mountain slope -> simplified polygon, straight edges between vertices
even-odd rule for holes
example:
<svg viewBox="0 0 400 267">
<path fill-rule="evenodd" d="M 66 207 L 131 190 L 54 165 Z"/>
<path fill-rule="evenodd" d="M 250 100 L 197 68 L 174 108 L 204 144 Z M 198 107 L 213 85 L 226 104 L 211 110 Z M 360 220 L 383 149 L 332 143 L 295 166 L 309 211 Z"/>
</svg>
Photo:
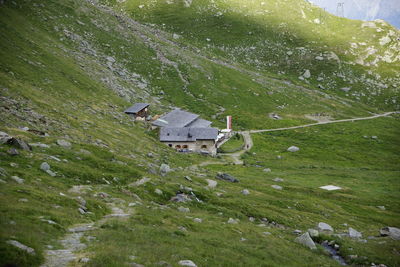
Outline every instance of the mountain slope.
<svg viewBox="0 0 400 267">
<path fill-rule="evenodd" d="M 365 243 L 349 238 L 322 236 L 339 244 L 341 255 L 350 263 L 368 264 L 372 262 L 398 266 L 398 242 L 378 235 L 381 227 L 398 225 L 400 203 L 398 198 L 399 120 L 397 115 L 370 121 L 339 124 L 301 130 L 253 135 L 254 147 L 242 157 L 246 165 L 233 165 L 229 157 L 212 158 L 194 154 L 178 154 L 158 142 L 158 133 L 147 123 L 133 121 L 122 112 L 134 102 L 150 102 L 153 116 L 175 107 L 185 108 L 213 121 L 214 125 L 223 127 L 225 115 L 234 115 L 234 129 L 259 129 L 298 125 L 322 118 L 335 119 L 367 116 L 394 107 L 383 102 L 392 98 L 392 88 L 382 89 L 382 94 L 361 102 L 339 91 L 318 89 L 312 79 L 298 80 L 300 62 L 297 56 L 292 70 L 281 62 L 283 69 L 263 68 L 270 54 L 260 59 L 260 66 L 245 56 L 243 51 L 215 48 L 213 43 L 221 33 L 219 21 L 213 30 L 199 23 L 192 33 L 178 31 L 192 14 L 190 8 L 181 10 L 183 2 L 158 7 L 158 2 L 146 12 L 133 1 L 109 6 L 93 1 L 62 0 L 7 2 L 0 5 L 0 57 L 0 130 L 36 146 L 30 152 L 17 147 L 18 155 L 12 155 L 12 145 L 0 144 L 0 226 L 0 265 L 38 266 L 46 262 L 48 253 L 62 248 L 72 226 L 93 223 L 95 229 L 83 233 L 78 245 L 85 248 L 75 251 L 72 265 L 103 266 L 131 266 L 135 263 L 153 266 L 159 263 L 177 265 L 180 260 L 192 260 L 199 266 L 237 265 L 300 266 L 338 266 L 319 244 L 315 252 L 296 243 L 294 230 L 308 231 L 321 221 L 333 225 L 337 234 L 343 234 L 351 226 L 362 232 L 364 237 L 377 236 Z M 278 30 L 270 26 L 271 38 L 281 43 L 281 50 L 273 43 L 276 62 L 281 59 L 279 55 L 305 44 L 296 39 L 296 45 L 284 44 Z M 240 47 L 247 38 L 235 38 L 239 31 L 218 39 L 218 46 Z M 195 195 L 190 202 L 176 203 L 169 200 L 181 192 Z M 217 172 L 225 172 L 237 177 L 239 184 L 215 179 Z M 161 26 L 168 15 L 173 23 L 176 18 L 175 12 L 190 12 L 181 22 Z M 254 31 L 260 27 L 259 23 L 238 21 L 241 31 Z M 318 186 L 336 184 L 345 190 L 335 192 L 320 191 Z M 10 244 L 12 239 L 36 250 L 34 255 Z M 390 76 L 397 63 L 377 70 Z M 193 2 L 191 8 L 208 7 L 209 1 Z M 140 16 L 148 14 L 152 20 L 159 19 L 161 24 L 153 25 Z M 301 150 L 296 154 L 285 151 L 290 145 L 298 145 Z M 161 172 L 161 164 L 168 164 L 172 170 L 166 174 Z M 47 161 L 54 177 L 40 168 Z M 206 179 L 218 181 L 216 188 L 209 187 Z M 313 58 L 305 62 L 313 75 Z M 71 146 L 60 146 L 58 140 L 70 141 Z M 116 8 L 126 8 L 136 20 Z M 280 120 L 271 119 L 270 113 L 278 113 Z M 144 14 L 137 14 L 128 8 L 138 8 Z M 337 63 L 332 64 L 322 69 L 336 69 Z M 250 45 L 261 37 L 258 33 L 254 40 L 249 38 Z M 282 191 L 270 186 L 280 183 Z M 362 74 L 369 69 L 360 65 Z M 119 218 L 111 214 L 128 214 Z M 241 194 L 246 188 L 251 194 Z M 383 211 L 375 206 L 386 206 Z M 278 176 L 285 181 L 276 182 Z"/>
</svg>

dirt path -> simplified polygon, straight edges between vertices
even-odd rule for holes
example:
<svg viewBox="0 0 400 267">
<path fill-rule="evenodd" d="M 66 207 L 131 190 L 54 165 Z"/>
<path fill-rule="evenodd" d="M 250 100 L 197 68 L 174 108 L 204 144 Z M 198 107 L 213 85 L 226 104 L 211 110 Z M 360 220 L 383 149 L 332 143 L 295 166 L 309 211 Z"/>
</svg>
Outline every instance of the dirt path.
<svg viewBox="0 0 400 267">
<path fill-rule="evenodd" d="M 133 210 L 129 209 L 125 212 L 121 206 L 114 203 L 107 203 L 110 207 L 112 212 L 101 219 L 95 222 L 84 224 L 80 224 L 74 225 L 68 229 L 68 233 L 61 239 L 59 241 L 63 248 L 61 249 L 50 249 L 45 251 L 45 263 L 40 267 L 65 267 L 69 266 L 73 262 L 77 262 L 84 258 L 83 255 L 79 255 L 80 251 L 84 250 L 87 246 L 82 240 L 88 232 L 98 229 L 102 225 L 107 222 L 111 218 L 127 218 L 133 214 Z"/>
<path fill-rule="evenodd" d="M 303 125 L 283 128 L 270 129 L 258 130 L 251 130 L 248 132 L 252 133 L 256 133 L 269 132 L 287 130 L 304 128 L 313 126 L 320 125 L 330 124 L 344 122 L 351 122 L 363 120 L 367 120 L 374 119 L 382 117 L 386 117 L 400 112 L 396 111 L 392 112 L 388 112 L 381 114 L 373 115 L 375 116 L 357 118 L 349 119 L 335 120 L 331 121 L 321 122 Z"/>
<path fill-rule="evenodd" d="M 400 113 L 397 110 L 393 112 L 388 112 L 381 114 L 373 115 L 375 116 L 356 118 L 350 119 L 346 119 L 330 121 L 321 122 L 303 125 L 289 127 L 272 129 L 254 130 L 238 132 L 243 135 L 244 139 L 244 149 L 240 151 L 233 153 L 225 153 L 220 155 L 224 156 L 228 156 L 232 158 L 234 164 L 239 165 L 243 164 L 241 157 L 246 151 L 250 150 L 253 146 L 253 142 L 250 134 L 257 133 L 270 132 L 287 130 L 304 128 L 313 126 L 329 124 L 344 122 L 352 122 L 357 121 L 374 119 L 382 117 L 386 117 L 391 115 Z"/>
</svg>

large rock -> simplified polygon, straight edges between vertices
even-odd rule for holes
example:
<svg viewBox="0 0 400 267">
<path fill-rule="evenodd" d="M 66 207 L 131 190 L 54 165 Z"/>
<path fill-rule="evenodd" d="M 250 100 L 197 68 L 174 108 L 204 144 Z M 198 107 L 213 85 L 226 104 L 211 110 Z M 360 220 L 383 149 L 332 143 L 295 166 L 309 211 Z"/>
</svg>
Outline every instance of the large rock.
<svg viewBox="0 0 400 267">
<path fill-rule="evenodd" d="M 334 231 L 332 227 L 329 224 L 321 222 L 318 225 L 318 230 L 321 232 L 332 232 Z"/>
<path fill-rule="evenodd" d="M 197 267 L 197 266 L 193 261 L 189 260 L 182 260 L 177 263 L 182 266 Z"/>
<path fill-rule="evenodd" d="M 50 170 L 50 166 L 47 162 L 43 162 L 40 166 L 40 169 L 44 171 L 46 171 Z"/>
<path fill-rule="evenodd" d="M 282 190 L 284 188 L 282 186 L 276 185 L 271 185 L 271 187 L 278 190 Z"/>
<path fill-rule="evenodd" d="M 163 177 L 164 176 L 169 172 L 171 171 L 170 166 L 166 164 L 161 164 L 160 169 L 160 173 Z"/>
<path fill-rule="evenodd" d="M 20 249 L 28 253 L 28 254 L 35 255 L 35 251 L 34 249 L 23 244 L 15 240 L 9 240 L 5 242 L 10 245 L 11 245 Z"/>
<path fill-rule="evenodd" d="M 349 237 L 354 238 L 361 238 L 362 236 L 362 234 L 356 230 L 350 227 L 348 230 L 349 236 Z"/>
<path fill-rule="evenodd" d="M 292 146 L 288 148 L 287 151 L 292 152 L 296 152 L 300 150 L 299 148 L 295 146 Z"/>
<path fill-rule="evenodd" d="M 400 240 L 400 230 L 399 228 L 391 227 L 385 227 L 380 230 L 380 234 L 383 236 L 389 236 L 393 239 L 396 240 Z"/>
<path fill-rule="evenodd" d="M 6 143 L 11 139 L 13 138 L 7 134 L 8 133 L 2 132 L 0 130 L 0 145 Z"/>
<path fill-rule="evenodd" d="M 61 139 L 60 139 L 56 141 L 57 145 L 58 145 L 65 148 L 69 148 L 71 147 L 71 143 L 65 140 Z"/>
<path fill-rule="evenodd" d="M 296 242 L 301 244 L 311 249 L 316 249 L 316 246 L 314 242 L 310 236 L 311 235 L 307 232 L 302 235 L 296 238 L 295 241 Z"/>
<path fill-rule="evenodd" d="M 235 183 L 236 183 L 240 181 L 238 180 L 234 177 L 228 174 L 224 173 L 218 173 L 216 176 L 217 179 L 223 180 Z"/>
<path fill-rule="evenodd" d="M 309 232 L 310 237 L 318 237 L 319 236 L 319 232 L 317 230 L 313 229 L 308 229 L 308 234 Z"/>
<path fill-rule="evenodd" d="M 9 144 L 17 148 L 24 149 L 22 150 L 30 151 L 32 150 L 30 146 L 27 143 L 20 139 L 16 138 L 15 139 L 14 137 L 10 139 L 6 142 Z"/>
</svg>

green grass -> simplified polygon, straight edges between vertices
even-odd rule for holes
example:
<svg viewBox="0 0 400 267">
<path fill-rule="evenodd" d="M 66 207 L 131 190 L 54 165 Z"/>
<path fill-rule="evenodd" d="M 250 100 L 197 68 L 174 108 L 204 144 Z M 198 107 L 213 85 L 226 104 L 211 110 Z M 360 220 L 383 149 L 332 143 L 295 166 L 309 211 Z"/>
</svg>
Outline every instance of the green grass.
<svg viewBox="0 0 400 267">
<path fill-rule="evenodd" d="M 304 115 L 322 112 L 336 119 L 366 116 L 373 112 L 395 108 L 392 101 L 392 87 L 365 101 L 331 90 L 317 90 L 314 75 L 309 84 L 297 80 L 301 68 L 320 69 L 328 76 L 324 82 L 342 86 L 334 73 L 339 66 L 334 62 L 324 65 L 296 52 L 290 65 L 280 60 L 286 51 L 310 44 L 313 56 L 322 49 L 335 51 L 343 58 L 341 37 L 326 39 L 332 28 L 321 29 L 319 43 L 311 43 L 318 35 L 305 30 L 317 28 L 294 23 L 297 15 L 288 17 L 288 32 L 275 27 L 282 21 L 271 2 L 266 3 L 273 15 L 265 17 L 254 14 L 259 1 L 250 1 L 246 9 L 236 0 L 216 3 L 231 11 L 222 18 L 210 16 L 215 11 L 195 13 L 196 8 L 209 6 L 207 1 L 193 1 L 192 8 L 186 9 L 177 4 L 148 6 L 139 14 L 136 8 L 140 1 L 127 1 L 121 6 L 133 17 L 141 22 L 152 22 L 153 26 L 138 24 L 130 27 L 115 16 L 82 1 L 62 0 L 58 1 L 7 1 L 0 9 L 0 56 L 0 129 L 27 142 L 49 144 L 50 148 L 35 148 L 29 152 L 19 150 L 20 156 L 9 156 L 8 145 L 0 145 L 0 167 L 7 172 L 0 187 L 0 265 L 35 266 L 42 264 L 47 246 L 61 247 L 58 241 L 73 224 L 97 221 L 110 212 L 107 201 L 96 194 L 101 191 L 124 201 L 123 208 L 138 200 L 133 216 L 125 220 L 110 220 L 91 234 L 97 238 L 78 256 L 89 256 L 91 266 L 126 266 L 132 261 L 151 266 L 162 260 L 175 266 L 179 260 L 190 259 L 200 266 L 338 266 L 320 249 L 311 251 L 293 242 L 293 229 L 306 230 L 321 221 L 327 222 L 340 232 L 346 229 L 344 222 L 362 232 L 365 237 L 377 235 L 381 226 L 399 226 L 399 117 L 321 126 L 297 130 L 252 135 L 255 145 L 252 150 L 244 155 L 245 166 L 211 165 L 197 169 L 192 166 L 207 161 L 220 161 L 196 154 L 178 154 L 158 142 L 158 134 L 148 123 L 134 122 L 122 112 L 134 102 L 150 102 L 152 115 L 160 114 L 175 105 L 214 121 L 213 125 L 223 127 L 225 115 L 233 115 L 234 130 L 273 128 L 310 123 Z M 387 238 L 368 239 L 366 245 L 343 237 L 340 241 L 343 255 L 355 254 L 369 258 L 360 263 L 374 262 L 395 266 L 400 264 L 395 251 L 399 251 L 399 244 Z M 355 33 L 358 41 L 374 44 L 381 35 L 372 37 L 371 28 L 357 33 L 361 23 L 330 17 L 336 28 L 335 36 L 342 34 L 347 43 Z M 339 70 L 353 72 L 356 77 L 372 70 L 387 80 L 395 68 L 397 63 L 372 68 L 340 65 Z M 191 187 L 201 202 L 176 204 L 169 201 L 182 186 Z M 82 216 L 78 211 L 77 195 L 67 191 L 75 185 L 85 185 L 92 189 L 82 193 L 90 213 Z M 241 181 L 236 184 L 219 181 L 216 189 L 208 189 L 206 179 L 215 179 L 216 172 L 231 173 Z M 35 249 L 37 255 L 33 256 L 4 243 L 11 238 Z M 260 66 L 249 61 L 235 48 L 253 46 L 257 48 L 247 55 L 259 58 Z M 190 83 L 185 87 L 175 66 L 161 63 L 158 53 L 177 63 L 179 71 Z M 262 217 L 283 225 L 285 229 L 258 226 Z M 53 178 L 38 168 L 45 160 L 58 175 Z M 317 187 L 328 184 L 341 186 L 343 191 L 323 192 Z M 168 163 L 174 171 L 163 177 L 158 174 L 159 165 Z M 237 148 L 244 142 L 241 137 L 225 144 L 224 149 Z M 282 192 L 271 188 L 275 177 L 284 178 Z M 151 178 L 150 182 L 136 188 L 128 185 L 144 177 Z M 69 150 L 56 145 L 57 139 L 66 139 L 73 144 Z M 21 130 L 22 126 L 48 133 L 43 137 Z M 290 153 L 285 150 L 292 145 L 300 147 L 300 152 Z M 107 65 L 106 56 L 112 56 L 117 62 L 111 67 Z M 188 214 L 176 211 L 180 205 L 191 208 Z M 19 185 L 10 178 L 16 175 L 26 180 Z M 226 224 L 229 218 L 241 219 L 238 225 Z M 281 120 L 268 119 L 271 112 L 281 115 Z M 306 8 L 307 16 L 315 15 L 316 9 Z M 240 193 L 245 187 L 251 191 L 246 197 Z M 175 32 L 182 36 L 178 41 L 171 37 Z M 272 173 L 263 173 L 262 168 L 272 168 Z M 263 39 L 272 45 L 255 44 Z M 235 67 L 229 67 L 219 61 L 230 62 Z M 194 217 L 203 219 L 202 223 L 193 222 Z M 156 194 L 154 189 L 162 189 L 163 195 Z M 248 219 L 249 215 L 257 219 L 253 224 Z M 385 211 L 377 209 L 378 204 L 386 207 Z M 276 63 L 266 68 L 261 64 Z M 42 220 L 53 220 L 54 225 Z M 293 31 L 299 31 L 293 40 Z"/>
<path fill-rule="evenodd" d="M 234 135 L 225 143 L 218 149 L 219 152 L 224 153 L 232 153 L 240 150 L 243 149 L 244 143 L 244 141 L 243 136 L 237 133 Z"/>
</svg>

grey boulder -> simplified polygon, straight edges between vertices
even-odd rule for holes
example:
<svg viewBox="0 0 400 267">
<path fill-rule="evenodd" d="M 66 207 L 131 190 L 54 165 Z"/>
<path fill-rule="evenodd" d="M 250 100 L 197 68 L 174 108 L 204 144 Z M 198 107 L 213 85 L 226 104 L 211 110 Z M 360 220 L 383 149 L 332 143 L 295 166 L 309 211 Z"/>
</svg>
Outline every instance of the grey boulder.
<svg viewBox="0 0 400 267">
<path fill-rule="evenodd" d="M 296 242 L 305 246 L 311 249 L 316 249 L 316 246 L 314 242 L 310 236 L 311 235 L 307 232 L 303 234 L 295 239 L 295 243 Z"/>
<path fill-rule="evenodd" d="M 361 238 L 362 236 L 362 234 L 356 230 L 350 227 L 348 230 L 349 236 L 349 237 L 354 238 Z"/>
<path fill-rule="evenodd" d="M 399 228 L 391 227 L 385 227 L 380 230 L 380 234 L 383 236 L 389 236 L 393 239 L 396 240 L 400 240 L 400 230 Z"/>
<path fill-rule="evenodd" d="M 329 224 L 321 222 L 318 225 L 318 230 L 321 232 L 332 232 L 334 231 L 332 227 Z"/>
<path fill-rule="evenodd" d="M 65 148 L 69 148 L 71 147 L 71 143 L 65 140 L 61 139 L 60 139 L 56 141 L 57 145 L 58 145 Z"/>
<path fill-rule="evenodd" d="M 218 173 L 216 176 L 217 179 L 222 180 L 223 180 L 235 183 L 239 182 L 239 180 L 238 180 L 234 177 L 228 174 L 224 173 Z"/>
</svg>

